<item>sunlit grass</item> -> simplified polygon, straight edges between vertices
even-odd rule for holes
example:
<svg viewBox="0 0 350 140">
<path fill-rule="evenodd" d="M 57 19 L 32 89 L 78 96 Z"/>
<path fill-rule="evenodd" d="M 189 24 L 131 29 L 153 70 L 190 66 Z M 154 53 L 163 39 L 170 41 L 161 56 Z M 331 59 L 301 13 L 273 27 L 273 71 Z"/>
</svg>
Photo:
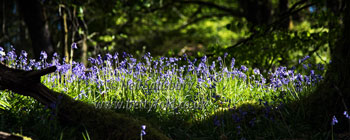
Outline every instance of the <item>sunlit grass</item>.
<svg viewBox="0 0 350 140">
<path fill-rule="evenodd" d="M 292 136 L 290 128 L 286 123 L 286 113 L 282 105 L 298 100 L 312 91 L 322 79 L 323 70 L 317 70 L 316 65 L 308 65 L 303 74 L 281 66 L 270 72 L 262 74 L 259 69 L 248 68 L 244 66 L 236 66 L 234 59 L 223 57 L 209 63 L 205 56 L 199 60 L 190 60 L 185 56 L 178 58 L 168 58 L 164 57 L 154 58 L 148 53 L 139 61 L 127 54 L 99 56 L 98 58 L 90 58 L 90 66 L 86 67 L 78 62 L 72 62 L 72 64 L 60 63 L 62 60 L 56 55 L 49 63 L 43 52 L 41 61 L 28 61 L 24 52 L 17 57 L 12 51 L 0 56 L 1 61 L 12 67 L 26 70 L 41 69 L 54 65 L 59 68 L 56 72 L 42 77 L 41 82 L 51 89 L 68 95 L 75 99 L 94 104 L 98 107 L 107 107 L 118 112 L 125 112 L 149 118 L 156 116 L 164 130 L 174 136 L 178 131 L 173 131 L 172 122 L 185 124 L 178 129 L 188 128 L 188 132 L 180 133 L 198 133 L 195 135 L 206 135 L 208 131 L 215 134 L 206 136 L 214 137 L 221 135 L 245 137 L 257 131 L 264 132 L 269 136 L 277 138 L 276 124 L 281 124 L 288 130 L 286 135 Z M 10 123 L 18 124 L 10 127 L 8 123 L 1 123 L 0 128 L 12 131 L 25 128 L 30 124 L 25 118 L 41 122 L 37 126 L 51 125 L 55 126 L 44 133 L 48 134 L 36 137 L 49 137 L 51 132 L 64 131 L 54 123 L 49 123 L 55 116 L 54 112 L 49 111 L 32 99 L 9 92 L 2 92 L 0 105 L 1 113 L 8 113 L 0 120 L 5 121 L 14 116 L 20 116 Z M 268 123 L 268 128 L 259 128 L 264 125 L 266 120 L 277 123 L 273 124 Z M 117 108 L 120 103 L 124 105 L 129 104 L 129 107 Z M 257 107 L 264 108 L 263 112 L 253 109 Z M 36 131 L 25 130 L 32 134 Z M 232 62 L 228 65 L 224 61 Z M 254 124 L 259 124 L 256 129 Z M 277 110 L 277 114 L 271 110 Z"/>
</svg>

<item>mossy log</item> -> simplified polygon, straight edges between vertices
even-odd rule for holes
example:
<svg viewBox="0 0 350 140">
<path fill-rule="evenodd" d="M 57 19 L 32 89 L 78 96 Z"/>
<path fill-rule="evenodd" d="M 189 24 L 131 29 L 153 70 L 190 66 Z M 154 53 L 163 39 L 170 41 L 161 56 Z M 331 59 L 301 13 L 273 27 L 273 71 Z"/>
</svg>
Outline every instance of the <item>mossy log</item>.
<svg viewBox="0 0 350 140">
<path fill-rule="evenodd" d="M 146 125 L 147 127 L 146 132 L 148 133 L 142 139 L 165 140 L 170 138 L 167 137 L 157 129 L 147 122 L 127 116 L 127 115 L 119 113 L 106 109 L 98 109 L 93 105 L 81 102 L 73 99 L 67 95 L 53 91 L 48 88 L 40 82 L 40 77 L 42 76 L 56 71 L 56 67 L 54 66 L 41 70 L 26 71 L 10 68 L 5 65 L 0 63 L 0 85 L 2 90 L 7 89 L 19 94 L 32 97 L 44 105 L 48 106 L 55 104 L 57 108 L 54 108 L 61 123 L 71 125 L 78 125 L 86 128 L 91 139 L 132 139 L 140 139 L 141 125 Z"/>
<path fill-rule="evenodd" d="M 12 134 L 0 131 L 0 140 L 30 140 L 32 139 L 23 136 Z"/>
</svg>

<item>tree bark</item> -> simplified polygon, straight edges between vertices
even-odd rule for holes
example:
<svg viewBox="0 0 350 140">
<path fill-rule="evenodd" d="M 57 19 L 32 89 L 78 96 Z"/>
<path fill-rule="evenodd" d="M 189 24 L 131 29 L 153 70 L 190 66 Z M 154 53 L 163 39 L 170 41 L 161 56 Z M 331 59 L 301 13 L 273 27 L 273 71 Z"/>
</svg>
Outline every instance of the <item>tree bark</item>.
<svg viewBox="0 0 350 140">
<path fill-rule="evenodd" d="M 0 140 L 23 140 L 24 138 L 19 136 L 4 132 L 0 131 Z"/>
<path fill-rule="evenodd" d="M 319 126 L 321 128 L 330 128 L 330 123 L 333 115 L 335 115 L 341 123 L 337 124 L 336 131 L 346 131 L 350 127 L 348 121 L 342 113 L 345 111 L 349 111 L 350 103 L 350 38 L 350 1 L 344 0 L 343 2 L 346 4 L 345 9 L 342 13 L 343 19 L 343 23 L 342 34 L 335 45 L 331 54 L 331 61 L 330 67 L 326 74 L 324 83 L 322 83 L 314 93 L 304 100 L 308 120 L 315 126 Z"/>
<path fill-rule="evenodd" d="M 88 63 L 87 56 L 88 49 L 87 42 L 87 34 L 83 34 L 82 37 L 83 35 L 82 46 L 81 52 L 82 50 L 81 59 L 82 62 L 86 67 Z"/>
<path fill-rule="evenodd" d="M 281 15 L 287 13 L 289 8 L 288 6 L 289 4 L 288 5 L 288 0 L 279 0 L 279 15 Z M 293 16 L 289 16 L 289 18 L 286 18 L 288 19 L 282 21 L 281 26 L 281 28 L 287 30 L 292 28 L 292 19 L 291 17 Z"/>
<path fill-rule="evenodd" d="M 41 4 L 39 0 L 18 0 L 19 10 L 23 17 L 26 24 L 28 28 L 31 39 L 32 45 L 33 51 L 34 49 L 34 54 L 37 59 L 41 57 L 40 56 L 41 51 L 45 51 L 48 55 L 50 55 L 54 53 L 54 49 L 51 40 L 51 38 L 48 25 L 45 18 L 43 9 Z"/>
<path fill-rule="evenodd" d="M 240 0 L 238 1 L 240 6 L 241 8 L 242 6 L 244 15 L 249 22 L 254 26 L 252 27 L 259 25 L 263 25 L 268 24 L 271 20 L 271 4 L 270 0 L 258 0 L 260 1 L 252 0 Z"/>
<path fill-rule="evenodd" d="M 70 61 L 69 58 L 70 60 L 69 54 L 68 39 L 68 31 L 67 18 L 67 14 L 64 10 L 63 12 L 62 20 L 63 24 L 64 29 L 63 27 L 64 43 L 63 52 L 66 64 L 67 63 L 71 62 Z"/>
</svg>

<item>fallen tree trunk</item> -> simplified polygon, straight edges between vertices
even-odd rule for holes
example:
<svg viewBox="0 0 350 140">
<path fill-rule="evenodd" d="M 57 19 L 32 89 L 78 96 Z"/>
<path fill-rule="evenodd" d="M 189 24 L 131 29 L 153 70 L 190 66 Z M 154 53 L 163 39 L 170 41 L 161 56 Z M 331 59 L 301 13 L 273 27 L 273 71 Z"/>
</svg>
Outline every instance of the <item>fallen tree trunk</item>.
<svg viewBox="0 0 350 140">
<path fill-rule="evenodd" d="M 93 105 L 74 100 L 67 95 L 53 91 L 48 88 L 39 81 L 41 76 L 57 71 L 55 66 L 40 70 L 26 71 L 10 68 L 0 63 L 0 85 L 2 90 L 7 89 L 19 94 L 32 97 L 44 105 L 54 107 L 55 112 L 57 112 L 57 116 L 61 123 L 71 125 L 78 125 L 87 129 L 91 139 L 140 139 L 141 125 L 147 125 L 146 133 L 148 134 L 142 138 L 145 139 L 159 139 L 163 140 L 169 139 L 158 130 L 148 123 L 137 119 L 128 117 L 124 114 L 117 113 L 107 109 L 96 109 Z"/>
<path fill-rule="evenodd" d="M 0 140 L 24 140 L 24 137 L 23 137 L 16 135 L 4 132 L 0 131 Z"/>
</svg>

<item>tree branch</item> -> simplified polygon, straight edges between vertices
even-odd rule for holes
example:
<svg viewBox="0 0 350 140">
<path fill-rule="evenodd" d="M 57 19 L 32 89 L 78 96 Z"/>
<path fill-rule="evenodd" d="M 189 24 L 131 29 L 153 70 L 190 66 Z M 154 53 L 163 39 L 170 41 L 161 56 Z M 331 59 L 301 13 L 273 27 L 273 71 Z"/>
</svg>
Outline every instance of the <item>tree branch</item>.
<svg viewBox="0 0 350 140">
<path fill-rule="evenodd" d="M 292 11 L 293 10 L 287 10 L 290 12 L 285 12 L 287 13 L 282 15 L 279 19 L 268 25 L 266 27 L 263 31 L 257 31 L 252 33 L 248 38 L 244 39 L 229 47 L 227 49 L 231 50 L 236 47 L 246 43 L 251 40 L 257 36 L 259 36 L 267 34 L 269 32 L 274 31 L 274 29 L 277 29 L 273 27 L 278 27 L 285 19 L 289 18 L 290 15 L 293 15 L 299 12 L 304 9 L 314 5 L 318 3 L 316 2 L 314 2 L 306 5 L 296 10 Z"/>
<path fill-rule="evenodd" d="M 305 3 L 306 2 L 308 1 L 306 0 L 302 0 L 298 2 L 291 6 L 292 7 L 287 10 L 289 11 L 285 11 L 287 12 L 281 14 L 280 16 L 283 17 L 281 16 L 287 15 L 293 11 L 297 6 Z"/>
</svg>

